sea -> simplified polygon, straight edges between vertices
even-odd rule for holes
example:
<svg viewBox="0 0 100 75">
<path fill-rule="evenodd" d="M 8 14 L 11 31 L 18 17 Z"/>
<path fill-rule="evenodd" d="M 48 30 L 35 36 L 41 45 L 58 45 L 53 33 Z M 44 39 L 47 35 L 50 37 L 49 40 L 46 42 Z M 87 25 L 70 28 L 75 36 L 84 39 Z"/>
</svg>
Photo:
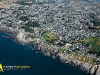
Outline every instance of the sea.
<svg viewBox="0 0 100 75">
<path fill-rule="evenodd" d="M 100 2 L 100 0 L 93 0 L 96 2 Z"/>
<path fill-rule="evenodd" d="M 8 35 L 2 32 L 0 32 L 0 72 L 1 70 L 0 75 L 90 75 L 88 74 L 87 74 L 81 70 L 77 67 L 74 67 L 70 65 L 62 63 L 58 60 L 57 59 L 53 59 L 50 57 L 44 56 L 43 53 L 42 53 L 38 50 L 34 49 L 33 50 L 31 45 L 23 45 L 19 43 L 14 41 L 14 39 L 6 38 L 2 37 L 4 36 L 8 36 Z M 2 69 L 1 67 L 2 65 Z M 24 67 L 25 66 L 27 67 Z M 23 67 L 25 68 L 22 68 Z"/>
</svg>

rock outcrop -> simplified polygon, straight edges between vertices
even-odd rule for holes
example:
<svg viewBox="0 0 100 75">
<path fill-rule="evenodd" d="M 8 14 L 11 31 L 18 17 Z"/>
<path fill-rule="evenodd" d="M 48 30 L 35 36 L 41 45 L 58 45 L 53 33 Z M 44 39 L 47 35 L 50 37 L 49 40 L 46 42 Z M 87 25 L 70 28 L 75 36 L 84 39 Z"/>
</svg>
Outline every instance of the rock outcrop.
<svg viewBox="0 0 100 75">
<path fill-rule="evenodd" d="M 99 65 L 96 72 L 96 75 L 100 75 L 100 65 Z"/>
<path fill-rule="evenodd" d="M 29 43 L 31 41 L 24 39 L 26 38 L 25 33 L 24 31 L 20 31 L 18 32 L 16 37 L 19 42 L 24 43 Z"/>
<path fill-rule="evenodd" d="M 71 59 L 70 57 L 60 53 L 57 54 L 57 55 L 62 62 L 67 63 L 72 65 L 77 66 L 79 67 L 87 73 L 88 73 L 92 75 L 100 75 L 100 64 L 99 66 L 97 65 L 93 65 L 86 63 L 81 62 L 77 60 Z"/>
<path fill-rule="evenodd" d="M 90 73 L 92 75 L 94 75 L 98 67 L 98 65 L 95 65 L 91 68 Z"/>
</svg>

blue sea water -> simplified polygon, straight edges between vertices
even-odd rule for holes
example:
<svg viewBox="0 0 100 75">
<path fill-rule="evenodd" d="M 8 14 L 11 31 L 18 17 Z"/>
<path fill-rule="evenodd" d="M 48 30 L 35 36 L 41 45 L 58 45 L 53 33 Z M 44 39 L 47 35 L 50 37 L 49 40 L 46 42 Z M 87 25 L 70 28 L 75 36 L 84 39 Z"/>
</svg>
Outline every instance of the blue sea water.
<svg viewBox="0 0 100 75">
<path fill-rule="evenodd" d="M 100 2 L 100 0 L 93 0 L 96 2 Z"/>
<path fill-rule="evenodd" d="M 39 52 L 37 53 L 36 54 L 37 50 L 32 50 L 29 45 L 24 46 L 20 44 L 16 43 L 11 39 L 8 39 L 1 37 L 7 34 L 3 34 L 1 31 L 0 33 L 0 64 L 1 62 L 3 66 L 30 66 L 30 69 L 20 70 L 5 70 L 4 72 L 0 73 L 0 75 L 87 75 L 87 74 L 78 68 L 67 65 L 66 65 L 62 63 L 58 60 L 55 59 L 55 60 L 49 57 L 44 56 L 41 52 L 37 51 Z"/>
</svg>

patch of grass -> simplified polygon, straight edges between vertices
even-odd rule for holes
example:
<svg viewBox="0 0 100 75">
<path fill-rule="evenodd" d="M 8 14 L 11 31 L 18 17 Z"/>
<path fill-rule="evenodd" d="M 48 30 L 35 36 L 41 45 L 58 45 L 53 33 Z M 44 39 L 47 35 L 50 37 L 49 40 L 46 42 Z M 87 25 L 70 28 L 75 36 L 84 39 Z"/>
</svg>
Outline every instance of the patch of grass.
<svg viewBox="0 0 100 75">
<path fill-rule="evenodd" d="M 62 52 L 63 54 L 64 50 L 63 48 L 59 48 L 58 50 L 61 54 Z"/>
<path fill-rule="evenodd" d="M 75 60 L 79 60 L 78 61 L 90 64 L 95 64 L 96 63 L 96 59 L 94 58 L 83 55 L 79 55 L 75 53 L 71 52 L 69 55 L 71 58 Z M 73 57 L 71 57 L 71 56 L 72 56 Z"/>
<path fill-rule="evenodd" d="M 83 43 L 87 45 L 88 45 L 92 46 L 89 48 L 91 48 L 91 52 L 94 54 L 100 55 L 100 37 L 93 37 L 91 36 L 89 37 L 84 40 L 73 40 L 73 43 Z"/>
<path fill-rule="evenodd" d="M 82 40 L 74 40 L 71 42 L 76 43 L 82 43 L 84 41 Z"/>
<path fill-rule="evenodd" d="M 90 64 L 94 64 L 96 61 L 96 59 L 94 58 L 90 58 L 89 61 Z"/>
<path fill-rule="evenodd" d="M 89 57 L 85 57 L 84 63 L 85 62 L 89 62 Z"/>
<path fill-rule="evenodd" d="M 78 55 L 76 53 L 72 55 L 74 56 L 71 58 L 75 59 L 78 59 Z"/>
<path fill-rule="evenodd" d="M 46 32 L 42 34 L 42 35 L 46 41 L 51 43 L 57 40 L 57 38 L 55 34 L 51 32 Z"/>
<path fill-rule="evenodd" d="M 94 64 L 96 61 L 96 59 L 95 58 L 91 58 L 86 56 L 80 56 L 79 61 L 85 62 L 90 64 Z"/>
<path fill-rule="evenodd" d="M 80 56 L 79 58 L 79 62 L 80 61 L 84 62 L 85 56 Z"/>
<path fill-rule="evenodd" d="M 89 37 L 85 40 L 84 41 L 85 44 L 87 44 L 91 45 L 91 49 L 93 53 L 100 53 L 100 37 L 90 37 L 92 36 Z"/>
</svg>

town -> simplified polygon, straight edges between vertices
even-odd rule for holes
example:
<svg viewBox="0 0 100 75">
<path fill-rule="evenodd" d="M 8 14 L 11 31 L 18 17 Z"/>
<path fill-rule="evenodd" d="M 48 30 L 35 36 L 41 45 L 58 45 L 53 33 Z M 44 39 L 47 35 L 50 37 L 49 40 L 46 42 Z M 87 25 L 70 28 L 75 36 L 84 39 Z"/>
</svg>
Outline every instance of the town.
<svg viewBox="0 0 100 75">
<path fill-rule="evenodd" d="M 47 53 L 44 55 L 50 56 L 53 54 L 55 55 L 54 58 L 60 54 L 61 57 L 62 53 L 65 57 L 59 58 L 62 59 L 70 59 L 70 61 L 72 60 L 76 60 L 83 63 L 87 63 L 90 65 L 99 65 L 100 63 L 100 21 L 100 4 L 91 2 L 90 3 L 83 1 L 74 1 L 72 0 L 68 2 L 70 3 L 34 3 L 30 5 L 25 5 L 17 7 L 16 6 L 12 6 L 8 9 L 2 8 L 0 8 L 0 28 L 9 30 L 13 32 L 13 31 L 17 32 L 16 37 L 22 42 L 27 43 L 32 42 L 30 43 L 35 42 L 39 45 L 38 49 L 43 50 L 44 48 L 44 51 L 42 52 Z M 69 60 L 68 61 L 65 63 L 69 63 Z M 94 70 L 93 74 L 95 72 Z M 91 68 L 90 66 L 89 69 Z M 99 75 L 98 73 L 97 75 Z"/>
</svg>

